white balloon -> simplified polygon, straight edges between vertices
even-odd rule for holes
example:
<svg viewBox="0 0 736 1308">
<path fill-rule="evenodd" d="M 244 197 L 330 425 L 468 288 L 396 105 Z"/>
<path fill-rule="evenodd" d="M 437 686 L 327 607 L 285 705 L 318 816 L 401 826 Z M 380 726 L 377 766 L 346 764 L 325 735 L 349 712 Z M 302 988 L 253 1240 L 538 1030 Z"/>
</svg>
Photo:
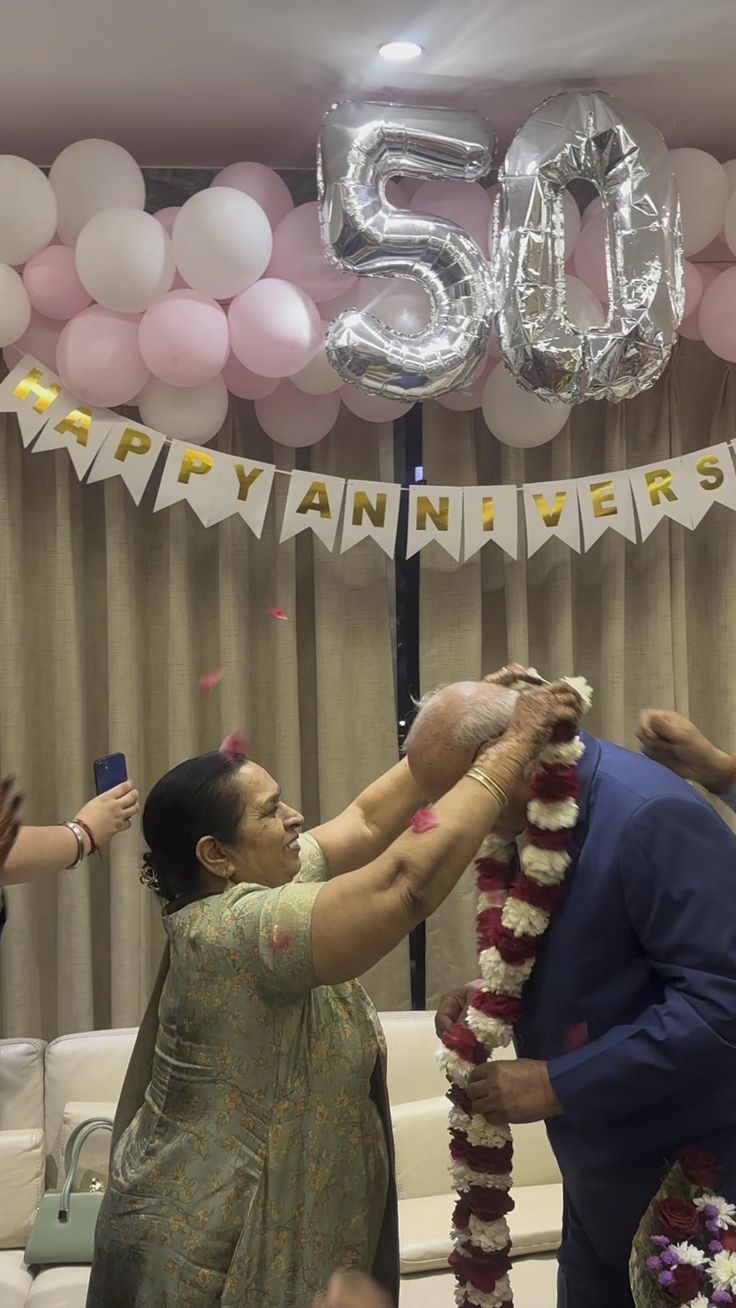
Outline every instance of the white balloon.
<svg viewBox="0 0 736 1308">
<path fill-rule="evenodd" d="M 724 213 L 729 190 L 729 183 L 725 168 L 711 155 L 696 148 L 679 148 L 669 152 L 680 195 L 684 255 L 689 256 L 702 250 L 718 237 L 723 225 Z"/>
<path fill-rule="evenodd" d="M 319 395 L 331 394 L 341 389 L 344 384 L 342 377 L 328 363 L 324 342 L 306 366 L 298 373 L 289 379 L 295 387 L 306 394 Z M 327 323 L 323 323 L 323 329 L 327 329 Z"/>
<path fill-rule="evenodd" d="M 200 386 L 183 388 L 169 385 L 153 377 L 148 382 L 136 400 L 143 423 L 173 438 L 200 444 L 210 441 L 223 426 L 228 413 L 228 391 L 223 379 L 219 376 L 211 381 Z"/>
<path fill-rule="evenodd" d="M 570 275 L 565 275 L 568 316 L 575 326 L 584 331 L 593 328 L 603 326 L 606 321 L 607 315 L 600 301 L 593 291 L 580 279 Z"/>
<path fill-rule="evenodd" d="M 518 448 L 532 448 L 547 443 L 562 430 L 570 414 L 570 406 L 559 401 L 545 401 L 538 398 L 534 393 L 524 390 L 501 362 L 494 367 L 487 380 L 483 391 L 482 410 L 485 423 L 500 442 Z"/>
<path fill-rule="evenodd" d="M 413 335 L 423 330 L 431 320 L 431 300 L 421 285 L 406 278 L 365 277 L 359 284 L 357 292 L 358 307 L 371 313 L 387 326 L 402 334 Z"/>
<path fill-rule="evenodd" d="M 21 277 L 13 268 L 3 262 L 0 266 L 0 347 L 10 345 L 23 335 L 29 325 L 31 317 L 31 304 Z"/>
<path fill-rule="evenodd" d="M 188 285 L 197 291 L 221 300 L 231 298 L 257 281 L 265 271 L 270 261 L 273 241 L 271 227 L 264 211 L 249 195 L 229 187 L 214 187 L 193 195 L 182 207 L 174 222 L 172 237 L 177 268 Z"/>
<path fill-rule="evenodd" d="M 12 155 L 0 155 L 0 261 L 13 265 L 21 265 L 51 242 L 56 230 L 57 218 L 57 201 L 50 182 L 40 169 L 26 159 Z"/>
<path fill-rule="evenodd" d="M 726 162 L 722 165 L 727 177 L 729 192 L 729 196 L 736 188 L 736 159 L 733 159 Z"/>
<path fill-rule="evenodd" d="M 174 253 L 170 238 L 159 221 L 143 211 L 127 208 L 110 208 L 92 217 L 80 233 L 76 247 L 76 264 L 79 277 L 88 293 L 101 305 L 119 313 L 141 313 L 171 288 L 175 273 Z"/>
<path fill-rule="evenodd" d="M 57 229 L 62 242 L 67 245 L 74 245 L 82 229 L 92 216 L 109 207 L 123 207 L 143 210 L 145 203 L 145 184 L 142 172 L 133 157 L 122 147 L 112 142 L 98 139 L 88 139 L 74 143 L 59 154 L 51 167 L 49 177 L 58 205 Z"/>
</svg>

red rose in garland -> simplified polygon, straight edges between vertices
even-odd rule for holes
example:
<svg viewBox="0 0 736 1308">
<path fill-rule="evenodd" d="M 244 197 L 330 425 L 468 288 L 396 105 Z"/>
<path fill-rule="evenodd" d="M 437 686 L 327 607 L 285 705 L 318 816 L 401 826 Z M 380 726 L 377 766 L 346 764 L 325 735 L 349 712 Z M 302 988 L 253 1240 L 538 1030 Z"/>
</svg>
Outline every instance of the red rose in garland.
<svg viewBox="0 0 736 1308">
<path fill-rule="evenodd" d="M 673 1244 L 691 1239 L 700 1230 L 700 1218 L 698 1212 L 693 1203 L 687 1200 L 671 1196 L 654 1205 L 654 1213 L 658 1228 Z"/>
<path fill-rule="evenodd" d="M 679 1264 L 673 1270 L 673 1282 L 666 1287 L 666 1295 L 677 1304 L 687 1304 L 699 1294 L 703 1285 L 703 1278 L 696 1268 L 685 1264 Z"/>
<path fill-rule="evenodd" d="M 715 1186 L 718 1175 L 718 1167 L 716 1158 L 706 1151 L 688 1148 L 681 1151 L 678 1161 L 688 1180 L 695 1186 L 710 1190 Z"/>
</svg>

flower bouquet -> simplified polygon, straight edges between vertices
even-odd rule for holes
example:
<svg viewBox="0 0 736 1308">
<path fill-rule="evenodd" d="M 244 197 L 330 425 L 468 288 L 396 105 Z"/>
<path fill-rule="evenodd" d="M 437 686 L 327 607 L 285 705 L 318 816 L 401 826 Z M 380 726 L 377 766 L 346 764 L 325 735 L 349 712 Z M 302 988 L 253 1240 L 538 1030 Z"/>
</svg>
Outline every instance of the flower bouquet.
<svg viewBox="0 0 736 1308">
<path fill-rule="evenodd" d="M 689 1149 L 683 1151 L 645 1214 L 633 1243 L 630 1265 L 630 1282 L 636 1308 L 668 1308 L 672 1305 L 687 1305 L 692 1308 L 736 1308 L 736 1207 L 714 1192 L 718 1169 L 714 1156 L 699 1150 Z"/>
</svg>

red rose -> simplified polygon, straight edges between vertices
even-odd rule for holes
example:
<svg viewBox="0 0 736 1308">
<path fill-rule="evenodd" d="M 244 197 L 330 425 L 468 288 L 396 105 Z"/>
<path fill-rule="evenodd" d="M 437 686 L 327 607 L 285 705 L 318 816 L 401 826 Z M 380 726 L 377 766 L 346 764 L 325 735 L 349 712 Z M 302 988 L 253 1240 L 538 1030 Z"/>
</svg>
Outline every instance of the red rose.
<svg viewBox="0 0 736 1308">
<path fill-rule="evenodd" d="M 470 1005 L 487 1016 L 497 1018 L 502 1021 L 511 1024 L 518 1022 L 522 1015 L 522 1004 L 521 999 L 506 995 L 494 994 L 484 991 L 477 991 Z"/>
<path fill-rule="evenodd" d="M 718 1172 L 717 1160 L 713 1155 L 705 1151 L 691 1148 L 681 1150 L 678 1161 L 688 1180 L 694 1185 L 704 1189 L 711 1189 L 716 1183 Z"/>
<path fill-rule="evenodd" d="M 500 925 L 494 934 L 493 943 L 496 947 L 504 962 L 509 964 L 520 963 L 536 956 L 541 938 L 528 935 L 517 936 L 507 927 Z"/>
<path fill-rule="evenodd" d="M 666 1287 L 667 1295 L 677 1304 L 687 1304 L 698 1295 L 703 1287 L 703 1279 L 695 1267 L 685 1264 L 678 1264 L 673 1270 L 674 1282 Z"/>
<path fill-rule="evenodd" d="M 677 1197 L 669 1197 L 653 1205 L 654 1217 L 662 1233 L 674 1243 L 688 1240 L 700 1230 L 700 1221 L 698 1211 L 691 1202 Z"/>
<path fill-rule="evenodd" d="M 474 1033 L 468 1027 L 461 1023 L 455 1023 L 450 1030 L 442 1035 L 442 1041 L 447 1049 L 457 1054 L 468 1063 L 481 1064 L 487 1060 L 487 1052 L 477 1039 Z"/>
<path fill-rule="evenodd" d="M 542 886 L 524 873 L 516 878 L 509 891 L 509 897 L 528 903 L 547 912 L 552 913 L 561 903 L 565 894 L 565 884 Z"/>
<path fill-rule="evenodd" d="M 736 1230 L 731 1228 L 725 1231 L 719 1232 L 717 1238 L 725 1250 L 729 1252 L 736 1252 Z"/>
<path fill-rule="evenodd" d="M 505 1253 L 497 1254 L 493 1259 L 481 1264 L 464 1257 L 459 1251 L 455 1250 L 451 1254 L 448 1261 L 462 1284 L 469 1284 L 483 1293 L 490 1295 L 495 1291 L 497 1281 L 511 1269 L 511 1262 Z"/>
<path fill-rule="evenodd" d="M 580 789 L 580 782 L 575 768 L 564 766 L 556 766 L 552 768 L 542 767 L 532 778 L 529 789 L 531 797 L 539 799 L 545 802 L 558 802 L 568 798 L 574 798 L 578 796 Z"/>
<path fill-rule="evenodd" d="M 490 1222 L 498 1220 L 509 1213 L 514 1209 L 514 1202 L 508 1192 L 488 1187 L 474 1186 L 462 1195 L 455 1206 L 453 1218 L 454 1225 L 462 1230 L 468 1226 L 470 1214 L 484 1221 Z"/>
<path fill-rule="evenodd" d="M 468 1116 L 472 1116 L 475 1111 L 473 1103 L 465 1090 L 453 1083 L 449 1089 L 446 1096 L 454 1106 L 458 1108 Z"/>
<path fill-rule="evenodd" d="M 464 1162 L 475 1172 L 482 1172 L 496 1174 L 505 1174 L 512 1171 L 513 1149 L 511 1141 L 499 1148 L 472 1146 L 464 1135 L 456 1131 L 452 1131 L 450 1149 L 452 1158 L 457 1161 Z"/>
<path fill-rule="evenodd" d="M 563 851 L 568 848 L 573 832 L 569 829 L 564 829 L 552 831 L 543 829 L 530 824 L 527 828 L 527 837 L 530 844 L 538 848 L 554 851 Z"/>
<path fill-rule="evenodd" d="M 478 876 L 487 880 L 490 887 L 495 889 L 504 888 L 509 882 L 512 875 L 513 867 L 510 862 L 502 862 L 490 857 L 479 857 L 475 862 L 475 869 Z"/>
<path fill-rule="evenodd" d="M 501 926 L 502 909 L 498 907 L 484 908 L 478 912 L 476 922 L 476 932 L 479 951 L 489 948 Z"/>
</svg>

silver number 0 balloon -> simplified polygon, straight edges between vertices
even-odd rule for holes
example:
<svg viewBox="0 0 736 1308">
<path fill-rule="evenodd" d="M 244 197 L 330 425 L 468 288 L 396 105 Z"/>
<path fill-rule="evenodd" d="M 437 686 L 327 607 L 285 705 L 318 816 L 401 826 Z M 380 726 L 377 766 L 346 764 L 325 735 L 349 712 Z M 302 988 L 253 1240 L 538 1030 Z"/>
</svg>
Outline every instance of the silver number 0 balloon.
<svg viewBox="0 0 736 1308">
<path fill-rule="evenodd" d="M 415 279 L 427 290 L 432 303 L 432 320 L 425 330 L 410 336 L 394 332 L 366 311 L 346 311 L 334 320 L 328 331 L 327 352 L 330 363 L 344 379 L 368 393 L 406 401 L 432 398 L 467 384 L 484 354 L 492 323 L 492 290 L 488 265 L 476 242 L 457 225 L 444 219 L 397 209 L 385 199 L 385 183 L 393 176 L 473 180 L 489 172 L 492 154 L 492 130 L 487 121 L 475 114 L 457 111 L 344 101 L 326 115 L 318 147 L 318 177 L 322 234 L 326 249 L 341 266 L 359 274 Z"/>
<path fill-rule="evenodd" d="M 501 187 L 494 214 L 491 260 L 494 271 L 498 334 L 506 363 L 520 383 L 542 397 L 575 403 L 588 398 L 626 399 L 651 385 L 667 365 L 684 305 L 683 263 L 678 200 L 666 146 L 659 132 L 626 105 L 602 94 L 564 93 L 545 102 L 535 110 L 514 139 L 499 175 Z M 587 178 L 600 193 L 605 219 L 610 308 L 605 326 L 579 330 L 568 318 L 565 291 L 563 193 L 570 180 Z"/>
</svg>

